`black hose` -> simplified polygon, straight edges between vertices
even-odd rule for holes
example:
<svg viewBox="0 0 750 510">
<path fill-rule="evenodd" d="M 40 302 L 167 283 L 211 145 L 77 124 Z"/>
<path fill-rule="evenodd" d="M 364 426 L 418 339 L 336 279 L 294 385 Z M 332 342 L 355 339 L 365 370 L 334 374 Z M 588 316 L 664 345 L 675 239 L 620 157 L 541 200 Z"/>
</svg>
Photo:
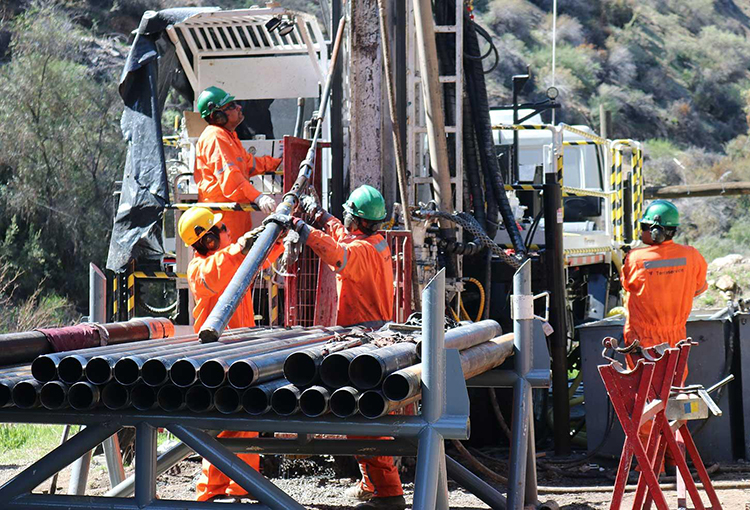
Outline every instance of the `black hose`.
<svg viewBox="0 0 750 510">
<path fill-rule="evenodd" d="M 489 182 L 488 189 L 493 189 L 502 218 L 516 252 L 525 255 L 526 249 L 505 191 L 504 184 L 500 171 L 495 150 L 484 74 L 480 61 L 465 59 L 464 65 L 466 77 L 466 86 L 471 105 L 482 167 L 485 174 L 485 180 Z M 464 12 L 464 43 L 465 53 L 479 55 L 478 40 L 475 28 L 468 11 Z"/>
<path fill-rule="evenodd" d="M 484 193 L 481 183 L 476 139 L 472 124 L 472 115 L 470 103 L 464 94 L 463 107 L 463 133 L 464 155 L 464 167 L 467 178 L 474 216 L 483 229 L 487 230 Z"/>
<path fill-rule="evenodd" d="M 495 70 L 499 63 L 499 53 L 496 46 L 493 41 L 491 35 L 486 30 L 473 20 L 471 20 L 477 33 L 483 37 L 489 45 L 489 48 L 484 55 L 472 55 L 465 52 L 465 56 L 470 59 L 479 61 L 483 60 L 493 52 L 495 56 L 495 61 L 489 70 L 484 71 L 484 74 L 488 74 Z"/>
<path fill-rule="evenodd" d="M 529 250 L 531 244 L 532 244 L 534 236 L 544 212 L 543 208 L 540 208 L 539 214 L 537 214 L 527 232 L 525 243 L 526 249 Z"/>
</svg>

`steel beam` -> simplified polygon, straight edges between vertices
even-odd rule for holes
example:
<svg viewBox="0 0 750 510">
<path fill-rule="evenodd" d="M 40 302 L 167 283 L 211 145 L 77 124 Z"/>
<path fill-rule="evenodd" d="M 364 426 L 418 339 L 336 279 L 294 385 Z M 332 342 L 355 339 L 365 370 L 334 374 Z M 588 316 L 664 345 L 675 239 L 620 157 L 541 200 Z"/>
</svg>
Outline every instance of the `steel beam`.
<svg viewBox="0 0 750 510">
<path fill-rule="evenodd" d="M 0 487 L 0 501 L 6 503 L 15 497 L 31 491 L 40 484 L 70 464 L 84 452 L 91 450 L 98 444 L 115 432 L 120 427 L 111 422 L 89 426 L 27 468 Z"/>
<path fill-rule="evenodd" d="M 262 503 L 274 510 L 305 510 L 302 506 L 247 464 L 239 461 L 235 455 L 223 446 L 214 438 L 202 431 L 181 425 L 173 423 L 167 426 L 168 430 L 199 454 L 210 462 L 222 472 L 255 497 Z"/>
<path fill-rule="evenodd" d="M 205 502 L 166 500 L 155 500 L 144 507 L 139 506 L 133 498 L 115 498 L 84 496 L 53 495 L 39 494 L 27 494 L 9 502 L 4 503 L 3 509 L 44 510 L 180 510 L 225 510 L 270 510 L 267 506 L 255 503 L 224 503 L 220 504 Z"/>
<path fill-rule="evenodd" d="M 136 426 L 135 451 L 135 500 L 140 508 L 146 507 L 156 499 L 156 483 L 157 471 L 156 467 L 157 429 L 144 421 Z"/>
<path fill-rule="evenodd" d="M 470 492 L 486 504 L 493 510 L 507 510 L 507 499 L 501 493 L 449 456 L 445 457 L 447 472 L 448 476 L 462 487 Z"/>
</svg>

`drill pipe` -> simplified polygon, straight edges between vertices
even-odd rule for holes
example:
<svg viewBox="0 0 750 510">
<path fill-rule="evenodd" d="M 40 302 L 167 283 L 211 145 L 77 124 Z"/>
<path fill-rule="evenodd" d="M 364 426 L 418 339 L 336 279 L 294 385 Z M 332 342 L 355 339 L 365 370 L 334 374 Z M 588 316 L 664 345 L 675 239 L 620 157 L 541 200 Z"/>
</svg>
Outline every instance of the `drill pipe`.
<svg viewBox="0 0 750 510">
<path fill-rule="evenodd" d="M 327 386 L 334 388 L 340 388 L 350 384 L 348 373 L 350 363 L 356 356 L 362 353 L 377 349 L 377 345 L 369 344 L 330 354 L 323 359 L 319 368 L 320 380 Z"/>
<path fill-rule="evenodd" d="M 223 386 L 214 392 L 214 405 L 217 410 L 225 414 L 231 414 L 239 412 L 242 408 L 242 404 L 239 391 L 231 386 Z"/>
<path fill-rule="evenodd" d="M 474 323 L 469 323 L 449 330 L 445 332 L 445 348 L 463 350 L 482 343 L 499 336 L 502 335 L 502 329 L 496 321 L 492 320 L 484 320 Z M 421 337 L 417 342 L 417 346 L 416 350 L 418 358 L 421 359 L 422 345 Z"/>
<path fill-rule="evenodd" d="M 276 242 L 287 228 L 276 222 L 271 222 L 266 224 L 238 269 L 213 308 L 199 334 L 202 342 L 212 342 L 218 340 L 248 289 L 251 285 Z M 300 194 L 305 191 L 313 174 L 323 123 L 329 100 L 331 87 L 334 79 L 338 54 L 347 18 L 342 17 L 337 33 L 331 56 L 331 65 L 321 95 L 321 101 L 315 129 L 306 157 L 300 164 L 297 177 L 289 190 L 275 209 L 275 215 L 290 216 L 300 203 Z"/>
<path fill-rule="evenodd" d="M 136 353 L 121 358 L 115 362 L 114 367 L 111 367 L 112 374 L 115 380 L 120 383 L 126 385 L 133 385 L 141 379 L 143 365 L 156 353 Z M 243 332 L 235 334 L 230 334 L 231 331 L 241 331 L 239 330 L 230 330 L 217 345 L 217 347 L 229 345 L 235 346 L 240 342 L 248 342 L 252 341 L 259 342 L 264 339 L 258 338 L 264 334 L 271 333 L 268 329 L 257 333 Z M 170 355 L 187 352 L 200 348 L 201 343 L 197 341 L 168 351 Z M 163 377 L 163 382 L 167 381 L 168 373 L 154 374 L 154 378 Z"/>
<path fill-rule="evenodd" d="M 166 384 L 158 390 L 156 397 L 157 402 L 160 408 L 170 412 L 179 411 L 186 408 L 185 389 L 171 384 Z"/>
<path fill-rule="evenodd" d="M 293 334 L 296 341 L 303 341 L 309 334 L 301 335 L 297 332 L 281 331 L 276 334 L 268 334 L 261 337 L 231 343 L 217 342 L 210 345 L 196 345 L 191 352 L 191 359 L 199 359 L 203 361 L 219 355 L 219 353 L 226 355 L 231 352 L 239 352 L 249 346 L 260 345 L 267 345 L 277 342 L 282 342 L 277 337 L 284 339 Z M 145 383 L 156 386 L 166 383 L 169 377 L 169 371 L 174 363 L 185 358 L 185 352 L 180 352 L 149 359 L 144 362 L 141 369 L 141 377 Z"/>
<path fill-rule="evenodd" d="M 362 391 L 377 387 L 387 375 L 399 369 L 413 364 L 416 360 L 416 345 L 409 342 L 403 342 L 360 354 L 353 359 L 349 366 L 349 377 L 353 385 Z"/>
<path fill-rule="evenodd" d="M 344 343 L 334 344 L 330 346 L 317 347 L 297 352 L 291 355 L 285 360 L 283 369 L 285 377 L 291 382 L 299 386 L 308 386 L 313 384 L 318 381 L 319 369 L 323 359 L 333 353 L 361 345 L 361 339 L 357 338 Z"/>
<path fill-rule="evenodd" d="M 276 389 L 273 393 L 271 399 L 271 405 L 273 410 L 278 414 L 282 416 L 289 416 L 295 414 L 299 411 L 299 399 L 301 392 L 299 388 L 293 384 L 289 384 Z"/>
<path fill-rule="evenodd" d="M 299 406 L 302 413 L 309 417 L 319 417 L 329 412 L 330 408 L 330 392 L 324 386 L 313 386 L 304 390 L 299 397 Z"/>
<path fill-rule="evenodd" d="M 191 334 L 165 342 L 140 348 L 130 349 L 117 349 L 112 352 L 104 353 L 100 351 L 93 356 L 70 356 L 61 360 L 57 368 L 60 378 L 70 383 L 73 377 L 81 377 L 84 371 L 88 380 L 95 384 L 104 384 L 112 380 L 115 365 L 123 358 L 123 354 L 145 358 L 150 357 L 157 353 L 166 352 L 173 354 L 180 352 L 188 352 L 200 344 L 195 334 Z M 243 328 L 239 330 L 231 330 L 223 340 L 222 344 L 228 345 L 247 340 L 270 333 L 268 328 L 258 329 Z M 121 371 L 126 370 L 124 366 Z"/>
<path fill-rule="evenodd" d="M 137 383 L 130 389 L 131 401 L 132 405 L 136 410 L 145 411 L 153 409 L 157 405 L 156 398 L 156 392 L 154 388 L 143 383 Z"/>
<path fill-rule="evenodd" d="M 460 352 L 460 359 L 464 377 L 468 379 L 498 366 L 513 354 L 513 333 L 509 333 Z M 394 372 L 385 378 L 382 388 L 383 393 L 387 399 L 395 401 L 405 400 L 421 393 L 422 364 L 420 363 Z"/>
<path fill-rule="evenodd" d="M 30 409 L 39 407 L 40 403 L 39 395 L 42 387 L 42 384 L 32 379 L 26 379 L 24 380 L 20 380 L 13 386 L 12 395 L 13 404 L 22 409 Z"/>
<path fill-rule="evenodd" d="M 13 405 L 13 400 L 12 393 L 13 389 L 18 382 L 30 379 L 30 373 L 17 373 L 19 374 L 10 375 L 6 377 L 0 378 L 0 408 Z"/>
<path fill-rule="evenodd" d="M 139 352 L 157 346 L 170 345 L 174 343 L 180 343 L 191 340 L 196 342 L 196 335 L 185 335 L 166 339 L 157 339 L 140 342 L 136 345 L 128 344 L 121 344 L 93 347 L 57 353 L 41 355 L 32 361 L 32 373 L 36 379 L 45 382 L 53 380 L 57 377 L 59 363 L 65 358 L 71 356 L 77 356 L 86 361 L 96 356 L 118 352 Z"/>
<path fill-rule="evenodd" d="M 362 393 L 358 401 L 359 411 L 364 417 L 371 419 L 379 418 L 419 400 L 421 395 L 417 395 L 405 400 L 399 401 L 393 401 L 386 398 L 381 391 L 374 390 L 370 390 Z"/>
<path fill-rule="evenodd" d="M 269 381 L 283 376 L 285 362 L 287 358 L 295 349 L 287 349 L 287 350 L 275 352 L 251 358 L 234 361 L 230 366 L 226 376 L 230 385 L 238 389 L 244 389 L 256 383 L 261 382 Z M 337 343 L 324 343 L 317 347 L 322 352 L 332 349 Z"/>
<path fill-rule="evenodd" d="M 80 381 L 70 386 L 68 394 L 69 403 L 72 408 L 80 411 L 92 409 L 99 403 L 100 397 L 100 391 L 98 387 L 88 382 Z"/>
<path fill-rule="evenodd" d="M 241 398 L 243 407 L 246 412 L 254 416 L 265 414 L 271 410 L 271 398 L 274 391 L 281 387 L 290 384 L 285 378 L 276 379 L 264 384 L 250 387 L 244 391 Z"/>
<path fill-rule="evenodd" d="M 183 359 L 175 363 L 170 369 L 170 377 L 174 383 L 183 386 L 193 384 L 199 376 L 201 383 L 208 387 L 219 387 L 226 381 L 228 370 L 233 362 L 243 360 L 253 356 L 273 351 L 278 352 L 282 351 L 293 352 L 302 346 L 327 342 L 337 335 L 330 333 L 320 333 L 292 339 L 280 340 L 271 343 L 231 352 L 223 352 L 219 355 L 205 359 L 193 357 Z"/>
<path fill-rule="evenodd" d="M 131 396 L 128 388 L 116 382 L 110 382 L 103 387 L 101 391 L 101 399 L 103 404 L 110 410 L 120 410 L 131 406 Z"/>
<path fill-rule="evenodd" d="M 51 381 L 43 384 L 40 393 L 40 401 L 42 406 L 51 410 L 55 410 L 65 408 L 69 406 L 68 399 L 68 393 L 69 389 L 68 385 L 59 381 Z"/>
<path fill-rule="evenodd" d="M 22 362 L 29 362 L 38 356 L 55 352 L 53 346 L 48 340 L 46 335 L 40 331 L 0 334 L 0 365 L 7 365 Z M 154 338 L 174 336 L 174 326 L 168 319 L 158 318 L 144 318 L 121 323 L 108 323 L 100 326 L 107 331 L 109 344 L 117 344 L 142 341 Z M 63 331 L 67 328 L 59 328 Z"/>
<path fill-rule="evenodd" d="M 357 414 L 359 410 L 358 403 L 360 392 L 355 388 L 351 386 L 344 386 L 333 392 L 329 401 L 331 412 L 338 417 L 342 418 L 346 418 Z"/>
<path fill-rule="evenodd" d="M 213 410 L 214 406 L 214 392 L 213 390 L 200 385 L 194 385 L 187 390 L 185 396 L 187 408 L 191 411 L 197 413 L 207 412 Z"/>
</svg>

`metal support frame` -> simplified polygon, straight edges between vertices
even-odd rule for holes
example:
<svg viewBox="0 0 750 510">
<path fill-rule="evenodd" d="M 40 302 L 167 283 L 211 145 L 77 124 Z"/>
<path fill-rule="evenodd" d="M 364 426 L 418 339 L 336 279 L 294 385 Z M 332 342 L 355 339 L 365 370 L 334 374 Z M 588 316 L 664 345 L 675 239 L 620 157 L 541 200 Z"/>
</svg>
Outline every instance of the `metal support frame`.
<svg viewBox="0 0 750 510">
<path fill-rule="evenodd" d="M 321 418 L 227 416 L 216 413 L 206 414 L 121 411 L 111 412 L 98 409 L 86 412 L 8 409 L 0 410 L 0 422 L 12 422 L 85 424 L 86 428 L 0 488 L 0 500 L 8 502 L 8 508 L 117 508 L 122 510 L 176 508 L 203 510 L 217 508 L 216 503 L 155 500 L 155 482 L 158 475 L 186 456 L 190 448 L 205 457 L 259 500 L 261 505 L 244 505 L 240 508 L 302 509 L 300 505 L 243 462 L 238 462 L 232 450 L 247 448 L 245 443 L 216 439 L 202 430 L 254 430 L 262 432 L 294 432 L 300 434 L 344 434 L 394 437 L 395 441 L 384 441 L 379 448 L 390 454 L 414 454 L 414 442 L 418 443 L 416 454 L 418 459 L 414 510 L 448 509 L 447 476 L 456 476 L 465 487 L 476 490 L 486 497 L 497 496 L 502 505 L 502 497 L 486 484 L 445 460 L 444 439 L 467 439 L 469 435 L 469 403 L 457 350 L 445 351 L 443 326 L 445 274 L 441 271 L 426 288 L 423 295 L 425 322 L 424 367 L 425 387 L 422 416 L 393 415 L 376 420 L 357 418 L 345 420 L 325 416 Z M 123 426 L 136 426 L 136 471 L 134 480 L 127 479 L 108 493 L 111 497 L 53 496 L 29 493 L 37 486 Z M 320 451 L 328 446 L 336 453 L 356 455 L 358 449 L 373 447 L 370 441 L 331 442 L 314 440 L 293 446 L 276 440 L 258 439 L 259 444 L 267 444 L 266 451 L 291 449 Z M 165 427 L 184 442 L 156 458 L 156 427 Z M 135 486 L 135 498 L 122 498 Z M 223 504 L 220 508 L 236 508 Z"/>
</svg>

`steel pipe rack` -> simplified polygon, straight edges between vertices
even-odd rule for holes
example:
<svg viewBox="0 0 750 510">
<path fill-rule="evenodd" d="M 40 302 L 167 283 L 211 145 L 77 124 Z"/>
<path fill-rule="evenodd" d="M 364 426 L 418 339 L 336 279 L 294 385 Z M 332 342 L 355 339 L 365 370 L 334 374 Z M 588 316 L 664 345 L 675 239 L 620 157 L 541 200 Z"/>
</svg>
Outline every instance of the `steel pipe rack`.
<svg viewBox="0 0 750 510">
<path fill-rule="evenodd" d="M 0 497 L 6 508 L 35 509 L 178 509 L 210 510 L 218 507 L 216 503 L 157 500 L 155 490 L 157 477 L 194 451 L 206 458 L 258 499 L 260 504 L 223 505 L 219 508 L 299 509 L 303 507 L 246 464 L 236 461 L 235 453 L 251 450 L 256 453 L 357 455 L 377 449 L 379 454 L 417 456 L 417 471 L 413 509 L 419 510 L 447 509 L 447 477 L 454 479 L 494 509 L 506 509 L 508 500 L 494 488 L 445 455 L 444 439 L 467 439 L 469 435 L 469 403 L 458 350 L 444 348 L 444 273 L 440 272 L 425 289 L 423 295 L 423 369 L 422 414 L 417 416 L 391 415 L 372 420 L 359 416 L 341 419 L 330 413 L 314 418 L 297 415 L 286 417 L 268 415 L 224 414 L 216 410 L 199 414 L 183 407 L 173 413 L 156 408 L 141 411 L 131 408 L 116 411 L 102 407 L 82 411 L 8 408 L 0 409 L 0 422 L 76 424 L 86 425 L 79 433 L 0 487 Z M 125 426 L 136 427 L 136 474 L 119 483 L 104 496 L 31 494 L 33 489 Z M 213 430 L 252 430 L 260 432 L 288 432 L 300 435 L 321 434 L 394 437 L 390 441 L 317 439 L 304 441 L 270 438 L 246 439 L 216 439 Z M 511 489 L 511 500 L 536 503 L 536 480 L 528 477 L 535 472 L 526 465 L 527 455 L 521 455 L 525 470 L 515 469 L 516 479 L 527 481 Z M 155 432 L 161 426 L 183 441 L 157 457 Z M 526 432 L 530 415 L 525 388 L 523 410 L 517 424 Z M 516 335 L 516 349 L 532 349 L 529 335 Z M 516 367 L 518 380 L 527 381 L 528 374 L 525 362 L 522 368 Z M 530 445 L 528 433 L 520 433 L 523 443 Z M 518 270 L 528 276 L 529 264 Z"/>
</svg>

